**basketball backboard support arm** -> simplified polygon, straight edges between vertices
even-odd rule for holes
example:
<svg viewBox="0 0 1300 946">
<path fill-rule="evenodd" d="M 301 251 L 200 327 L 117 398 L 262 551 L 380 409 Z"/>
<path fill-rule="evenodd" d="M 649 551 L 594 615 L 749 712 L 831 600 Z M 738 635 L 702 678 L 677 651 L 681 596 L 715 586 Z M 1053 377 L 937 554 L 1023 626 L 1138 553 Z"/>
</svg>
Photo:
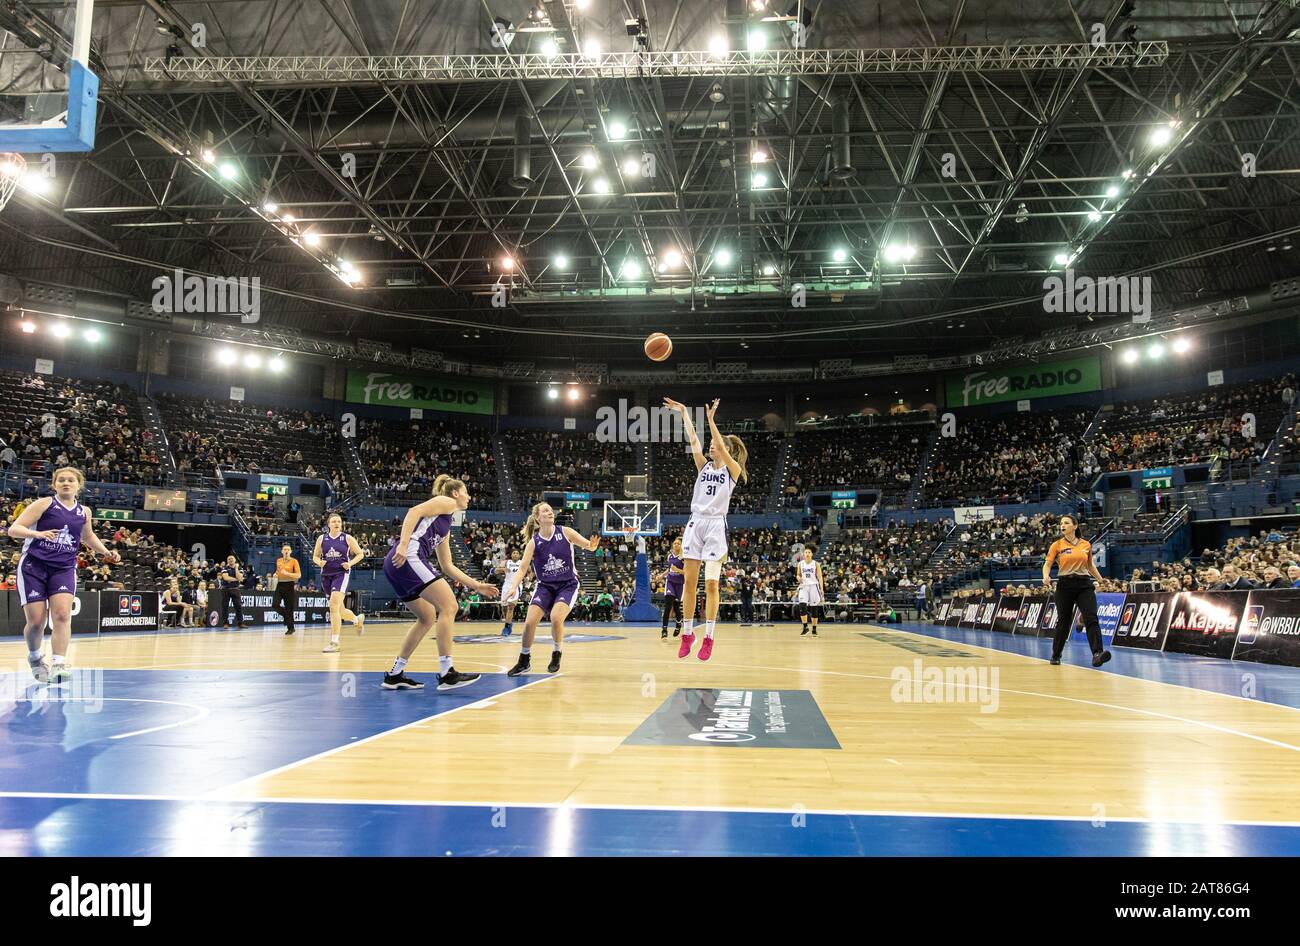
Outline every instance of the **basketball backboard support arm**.
<svg viewBox="0 0 1300 946">
<path fill-rule="evenodd" d="M 66 112 L 45 123 L 0 125 L 0 151 L 27 154 L 51 152 L 88 152 L 94 149 L 99 79 L 89 68 L 90 39 L 94 0 L 77 0 L 74 23 L 73 56 L 67 64 L 68 98 Z"/>
</svg>

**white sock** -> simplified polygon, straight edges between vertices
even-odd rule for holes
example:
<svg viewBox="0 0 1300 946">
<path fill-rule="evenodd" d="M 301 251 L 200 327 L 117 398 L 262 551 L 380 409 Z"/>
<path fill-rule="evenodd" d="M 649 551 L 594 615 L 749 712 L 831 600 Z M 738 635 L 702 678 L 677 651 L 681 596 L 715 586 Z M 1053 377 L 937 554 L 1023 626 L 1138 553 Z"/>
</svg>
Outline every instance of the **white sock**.
<svg viewBox="0 0 1300 946">
<path fill-rule="evenodd" d="M 28 658 L 30 663 L 36 663 L 41 661 L 42 657 L 42 651 L 38 650 L 33 651 L 29 651 Z"/>
<path fill-rule="evenodd" d="M 525 656 L 529 656 L 531 652 L 531 647 L 521 647 L 521 655 Z"/>
<path fill-rule="evenodd" d="M 335 644 L 340 644 L 340 634 L 331 634 L 331 642 Z"/>
<path fill-rule="evenodd" d="M 396 675 L 401 673 L 404 669 L 408 662 L 406 658 L 397 657 L 395 660 L 390 671 L 390 675 Z"/>
<path fill-rule="evenodd" d="M 714 635 L 715 621 L 709 619 L 706 623 L 705 636 L 708 639 L 712 639 Z"/>
<path fill-rule="evenodd" d="M 449 672 L 452 667 L 452 656 L 439 656 L 440 670 L 440 676 L 445 675 Z"/>
<path fill-rule="evenodd" d="M 683 634 L 690 637 L 693 633 L 693 629 L 694 619 L 685 619 L 683 623 Z"/>
<path fill-rule="evenodd" d="M 60 666 L 64 665 L 66 661 L 66 657 L 62 655 L 53 655 L 52 661 L 54 666 Z"/>
</svg>

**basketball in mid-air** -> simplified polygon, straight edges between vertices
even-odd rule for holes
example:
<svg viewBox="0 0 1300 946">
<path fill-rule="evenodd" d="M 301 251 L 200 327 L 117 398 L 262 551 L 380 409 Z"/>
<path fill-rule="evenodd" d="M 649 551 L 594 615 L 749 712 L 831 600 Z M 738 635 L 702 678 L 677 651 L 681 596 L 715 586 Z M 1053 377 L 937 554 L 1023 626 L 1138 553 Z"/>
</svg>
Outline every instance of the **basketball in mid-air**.
<svg viewBox="0 0 1300 946">
<path fill-rule="evenodd" d="M 644 350 L 647 357 L 656 362 L 661 362 L 665 360 L 671 355 L 673 346 L 672 341 L 666 334 L 657 332 L 647 337 L 644 344 Z"/>
</svg>

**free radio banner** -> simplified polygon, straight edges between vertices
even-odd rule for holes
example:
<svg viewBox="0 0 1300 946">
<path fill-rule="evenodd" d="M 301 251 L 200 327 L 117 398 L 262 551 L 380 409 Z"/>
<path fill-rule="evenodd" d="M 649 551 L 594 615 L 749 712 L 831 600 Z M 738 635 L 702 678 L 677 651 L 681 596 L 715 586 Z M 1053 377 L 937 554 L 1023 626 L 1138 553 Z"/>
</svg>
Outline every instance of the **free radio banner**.
<svg viewBox="0 0 1300 946">
<path fill-rule="evenodd" d="M 397 374 L 379 371 L 361 371 L 350 369 L 347 374 L 346 400 L 353 403 L 465 413 L 488 414 L 493 413 L 494 397 L 492 384 L 465 378 Z"/>
<path fill-rule="evenodd" d="M 1000 402 L 1042 398 L 1101 390 L 1100 360 L 1096 355 L 1081 358 L 1009 368 L 973 371 L 946 377 L 946 407 L 968 407 Z"/>
</svg>

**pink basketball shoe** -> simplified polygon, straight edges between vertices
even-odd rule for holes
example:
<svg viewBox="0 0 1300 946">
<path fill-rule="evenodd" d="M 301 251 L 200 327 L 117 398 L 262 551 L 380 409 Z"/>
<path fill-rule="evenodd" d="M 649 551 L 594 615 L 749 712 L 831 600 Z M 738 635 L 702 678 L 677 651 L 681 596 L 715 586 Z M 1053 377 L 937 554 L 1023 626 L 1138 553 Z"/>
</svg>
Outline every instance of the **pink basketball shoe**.
<svg viewBox="0 0 1300 946">
<path fill-rule="evenodd" d="M 695 635 L 693 634 L 683 634 L 678 654 L 678 658 L 684 658 L 690 655 L 695 639 Z"/>
</svg>

